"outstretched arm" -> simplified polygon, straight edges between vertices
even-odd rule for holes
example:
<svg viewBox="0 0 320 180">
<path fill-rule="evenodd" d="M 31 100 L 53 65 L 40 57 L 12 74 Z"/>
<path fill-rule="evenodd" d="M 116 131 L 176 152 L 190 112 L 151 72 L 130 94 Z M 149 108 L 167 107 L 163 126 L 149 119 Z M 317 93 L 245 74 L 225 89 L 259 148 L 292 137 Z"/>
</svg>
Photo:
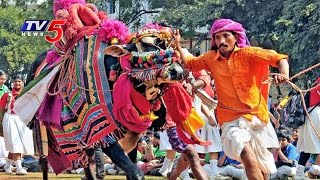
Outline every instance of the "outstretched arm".
<svg viewBox="0 0 320 180">
<path fill-rule="evenodd" d="M 174 36 L 175 42 L 177 49 L 179 52 L 181 58 L 180 63 L 185 64 L 186 59 L 185 58 L 184 54 L 182 50 L 181 44 L 180 43 L 181 37 L 179 29 L 176 29 L 174 32 Z"/>
<path fill-rule="evenodd" d="M 277 66 L 279 71 L 279 75 L 275 75 L 274 79 L 275 81 L 275 83 L 280 83 L 288 79 L 289 79 L 289 65 L 287 60 L 285 59 L 280 60 L 277 64 Z"/>
</svg>

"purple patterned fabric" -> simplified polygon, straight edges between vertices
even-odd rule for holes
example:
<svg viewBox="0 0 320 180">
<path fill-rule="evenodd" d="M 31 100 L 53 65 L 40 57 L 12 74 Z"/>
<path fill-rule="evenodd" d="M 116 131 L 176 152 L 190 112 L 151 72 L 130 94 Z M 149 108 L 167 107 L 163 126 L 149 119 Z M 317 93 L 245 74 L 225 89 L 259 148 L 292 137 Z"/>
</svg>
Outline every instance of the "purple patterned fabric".
<svg viewBox="0 0 320 180">
<path fill-rule="evenodd" d="M 177 133 L 176 127 L 172 127 L 167 129 L 167 134 L 169 139 L 169 143 L 171 144 L 173 150 L 178 151 L 176 152 L 182 153 L 186 150 L 187 146 L 187 144 L 182 141 L 179 137 Z"/>
</svg>

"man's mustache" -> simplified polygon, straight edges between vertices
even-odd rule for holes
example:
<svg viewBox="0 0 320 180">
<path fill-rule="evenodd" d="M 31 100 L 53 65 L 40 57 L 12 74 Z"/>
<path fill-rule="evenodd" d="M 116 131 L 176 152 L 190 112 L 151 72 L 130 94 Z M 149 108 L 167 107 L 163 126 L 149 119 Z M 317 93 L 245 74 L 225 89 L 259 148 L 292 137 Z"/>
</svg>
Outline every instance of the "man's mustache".
<svg viewBox="0 0 320 180">
<path fill-rule="evenodd" d="M 220 43 L 219 48 L 224 47 L 229 47 L 225 44 L 221 44 Z"/>
</svg>

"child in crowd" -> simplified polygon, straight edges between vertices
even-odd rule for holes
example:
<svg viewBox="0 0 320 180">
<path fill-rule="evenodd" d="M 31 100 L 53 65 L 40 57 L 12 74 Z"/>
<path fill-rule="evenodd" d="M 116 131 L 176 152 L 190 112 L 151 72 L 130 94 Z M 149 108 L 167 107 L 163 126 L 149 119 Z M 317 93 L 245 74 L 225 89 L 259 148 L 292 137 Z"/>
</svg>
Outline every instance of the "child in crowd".
<svg viewBox="0 0 320 180">
<path fill-rule="evenodd" d="M 280 146 L 275 153 L 276 153 L 276 165 L 277 169 L 276 173 L 275 173 L 271 175 L 271 179 L 284 179 L 290 176 L 292 177 L 296 174 L 298 153 L 296 147 L 291 144 L 292 134 L 291 130 L 288 128 L 283 127 L 283 128 L 279 130 L 278 135 L 279 142 Z"/>
<path fill-rule="evenodd" d="M 245 173 L 243 164 L 242 164 L 239 162 L 226 156 L 224 152 L 221 152 L 219 155 L 218 164 L 219 170 L 219 174 L 226 176 L 229 176 L 236 179 L 243 180 L 247 179 Z"/>
</svg>

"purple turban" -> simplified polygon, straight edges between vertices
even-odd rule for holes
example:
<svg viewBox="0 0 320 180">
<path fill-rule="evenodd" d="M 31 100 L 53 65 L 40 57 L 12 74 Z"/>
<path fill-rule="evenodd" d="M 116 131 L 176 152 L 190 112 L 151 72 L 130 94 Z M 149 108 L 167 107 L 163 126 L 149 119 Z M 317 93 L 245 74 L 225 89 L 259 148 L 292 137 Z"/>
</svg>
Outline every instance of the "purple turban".
<svg viewBox="0 0 320 180">
<path fill-rule="evenodd" d="M 245 30 L 241 24 L 230 19 L 219 19 L 213 22 L 210 32 L 210 36 L 214 38 L 214 34 L 223 31 L 230 31 L 234 32 L 238 35 L 236 41 L 237 39 L 237 43 L 238 47 L 243 47 L 250 46 L 250 44 L 247 37 L 245 33 Z M 211 44 L 211 48 L 216 47 L 216 45 L 214 41 L 214 39 L 212 39 Z"/>
</svg>

